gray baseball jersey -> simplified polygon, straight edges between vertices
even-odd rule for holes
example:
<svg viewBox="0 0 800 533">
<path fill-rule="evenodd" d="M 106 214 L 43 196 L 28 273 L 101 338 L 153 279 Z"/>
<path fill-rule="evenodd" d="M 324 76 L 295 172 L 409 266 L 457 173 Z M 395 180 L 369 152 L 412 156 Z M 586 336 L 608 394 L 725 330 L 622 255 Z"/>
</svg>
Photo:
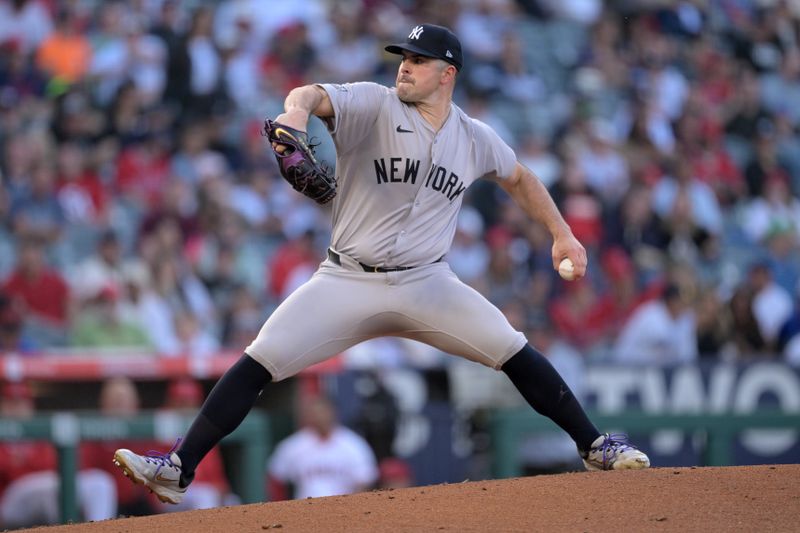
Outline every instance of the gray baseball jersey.
<svg viewBox="0 0 800 533">
<path fill-rule="evenodd" d="M 370 265 L 389 266 L 416 266 L 430 263 L 442 257 L 449 250 L 456 228 L 457 217 L 466 189 L 475 179 L 491 175 L 510 176 L 517 161 L 512 150 L 486 125 L 469 117 L 453 103 L 447 120 L 438 132 L 412 107 L 400 101 L 394 90 L 374 83 L 363 82 L 343 85 L 322 85 L 330 97 L 335 114 L 332 134 L 337 151 L 337 174 L 340 190 L 333 206 L 333 248 Z"/>
<path fill-rule="evenodd" d="M 514 330 L 501 312 L 476 291 L 460 281 L 441 258 L 448 252 L 455 233 L 458 213 L 467 187 L 479 177 L 510 177 L 517 163 L 514 153 L 485 123 L 472 119 L 453 103 L 447 120 L 437 133 L 414 107 L 399 100 L 394 89 L 369 82 L 339 85 L 323 85 L 333 105 L 334 117 L 328 124 L 336 147 L 339 191 L 333 203 L 332 257 L 322 263 L 312 279 L 288 297 L 272 314 L 246 352 L 264 365 L 277 382 L 369 338 L 388 335 L 410 338 L 497 369 L 526 343 L 524 335 Z M 363 265 L 416 268 L 394 272 L 367 272 Z"/>
</svg>

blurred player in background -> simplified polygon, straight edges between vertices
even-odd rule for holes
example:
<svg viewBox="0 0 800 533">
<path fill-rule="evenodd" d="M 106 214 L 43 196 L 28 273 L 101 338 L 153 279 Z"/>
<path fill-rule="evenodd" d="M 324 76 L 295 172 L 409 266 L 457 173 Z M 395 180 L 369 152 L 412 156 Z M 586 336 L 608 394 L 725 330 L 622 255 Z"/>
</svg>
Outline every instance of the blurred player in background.
<svg viewBox="0 0 800 533">
<path fill-rule="evenodd" d="M 323 397 L 316 397 L 305 402 L 300 409 L 304 427 L 280 442 L 268 464 L 271 500 L 281 500 L 290 497 L 287 485 L 292 485 L 294 499 L 356 493 L 370 488 L 378 480 L 378 471 L 375 457 L 368 443 L 358 434 L 338 423 L 334 406 L 329 400 Z"/>
<path fill-rule="evenodd" d="M 44 441 L 15 441 L 0 443 L 0 527 L 8 529 L 60 523 L 59 499 L 60 483 L 57 467 L 56 451 L 52 443 Z M 76 481 L 77 499 L 82 517 L 87 521 L 109 520 L 117 515 L 117 493 L 113 478 L 109 473 L 92 468 L 79 470 Z M 0 415 L 4 419 L 29 419 L 35 414 L 35 404 L 31 387 L 24 383 L 5 383 L 0 390 Z"/>
<path fill-rule="evenodd" d="M 115 483 L 120 515 L 127 516 L 140 516 L 152 514 L 156 510 L 153 500 L 142 486 L 131 485 L 107 459 L 107 455 L 120 446 L 141 446 L 151 450 L 162 444 L 154 440 L 129 439 L 125 440 L 83 441 L 80 447 L 81 464 L 85 466 L 105 470 L 112 476 Z M 140 409 L 140 398 L 136 386 L 129 378 L 120 376 L 107 379 L 102 385 L 99 398 L 99 409 L 101 414 L 115 419 L 132 417 L 138 414 Z"/>
</svg>

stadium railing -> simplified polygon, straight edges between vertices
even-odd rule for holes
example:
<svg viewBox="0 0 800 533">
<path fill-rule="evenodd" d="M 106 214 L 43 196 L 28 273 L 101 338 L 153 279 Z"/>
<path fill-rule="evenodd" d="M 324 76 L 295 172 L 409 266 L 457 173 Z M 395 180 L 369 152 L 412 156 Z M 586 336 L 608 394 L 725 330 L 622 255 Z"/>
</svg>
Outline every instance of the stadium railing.
<svg viewBox="0 0 800 533">
<path fill-rule="evenodd" d="M 128 418 L 108 417 L 90 413 L 81 414 L 61 412 L 48 415 L 38 415 L 26 420 L 0 419 L 0 441 L 38 440 L 50 441 L 57 447 L 61 487 L 59 499 L 62 524 L 79 520 L 76 489 L 76 475 L 78 468 L 78 447 L 81 441 L 153 439 L 168 441 L 173 441 L 188 428 L 193 418 L 164 412 L 147 413 Z M 265 414 L 255 411 L 250 413 L 236 430 L 222 441 L 223 446 L 231 445 L 238 447 L 233 466 L 233 480 L 238 481 L 234 489 L 245 504 L 265 500 L 265 467 L 271 441 L 269 419 Z"/>
</svg>

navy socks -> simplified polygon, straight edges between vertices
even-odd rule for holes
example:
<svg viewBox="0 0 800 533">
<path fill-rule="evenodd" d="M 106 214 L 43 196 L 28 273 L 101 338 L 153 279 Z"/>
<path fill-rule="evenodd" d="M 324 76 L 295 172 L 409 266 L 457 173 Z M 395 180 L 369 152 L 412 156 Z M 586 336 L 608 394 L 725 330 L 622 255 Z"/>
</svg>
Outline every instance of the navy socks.
<svg viewBox="0 0 800 533">
<path fill-rule="evenodd" d="M 193 477 L 196 467 L 209 451 L 226 436 L 238 427 L 252 408 L 265 385 L 273 379 L 264 366 L 245 354 L 222 376 L 212 390 L 182 441 L 176 453 L 180 457 L 183 474 L 181 485 L 188 484 Z"/>
<path fill-rule="evenodd" d="M 579 450 L 587 451 L 600 433 L 587 416 L 578 400 L 552 365 L 542 354 L 529 345 L 527 345 L 510 359 L 500 368 L 505 372 L 528 403 L 539 413 L 550 418 L 573 438 Z"/>
<path fill-rule="evenodd" d="M 245 354 L 223 375 L 212 390 L 182 441 L 177 453 L 181 461 L 185 482 L 190 482 L 197 466 L 207 453 L 242 422 L 253 406 L 262 390 L 272 379 L 268 371 L 259 363 Z M 502 368 L 529 404 L 539 413 L 550 418 L 573 438 L 580 450 L 587 450 L 600 433 L 588 418 L 580 404 L 562 378 L 545 357 L 531 346 L 527 345 L 504 364 Z"/>
</svg>

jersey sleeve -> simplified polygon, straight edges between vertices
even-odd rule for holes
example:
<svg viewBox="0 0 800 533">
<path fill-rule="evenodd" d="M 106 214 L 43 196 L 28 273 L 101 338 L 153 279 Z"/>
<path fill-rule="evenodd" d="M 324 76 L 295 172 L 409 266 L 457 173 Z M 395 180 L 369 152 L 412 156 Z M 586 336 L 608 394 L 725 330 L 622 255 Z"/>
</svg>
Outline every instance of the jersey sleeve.
<svg viewBox="0 0 800 533">
<path fill-rule="evenodd" d="M 346 152 L 368 136 L 379 115 L 382 106 L 390 93 L 388 88 L 372 82 L 359 82 L 342 84 L 319 84 L 327 93 L 331 101 L 334 112 L 334 118 L 329 124 L 329 129 L 340 152 Z"/>
<path fill-rule="evenodd" d="M 477 149 L 478 168 L 482 170 L 480 177 L 506 179 L 512 175 L 517 162 L 515 153 L 497 134 L 493 129 L 481 121 L 473 119 L 475 138 Z"/>
</svg>

